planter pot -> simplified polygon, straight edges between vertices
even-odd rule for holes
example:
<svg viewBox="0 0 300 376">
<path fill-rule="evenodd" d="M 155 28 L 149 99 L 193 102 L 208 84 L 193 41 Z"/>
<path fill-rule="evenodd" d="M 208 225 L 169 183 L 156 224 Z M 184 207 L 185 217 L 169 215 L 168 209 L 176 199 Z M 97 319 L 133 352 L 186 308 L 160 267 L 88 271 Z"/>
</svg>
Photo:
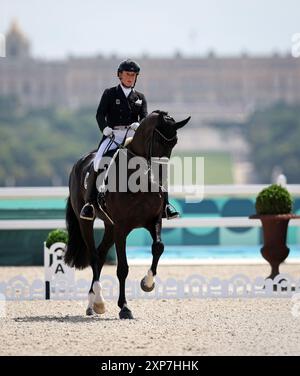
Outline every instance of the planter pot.
<svg viewBox="0 0 300 376">
<path fill-rule="evenodd" d="M 292 214 L 279 214 L 275 215 L 253 215 L 248 218 L 253 219 L 260 219 L 262 223 L 263 231 L 263 237 L 264 243 L 261 249 L 261 253 L 264 259 L 268 261 L 271 267 L 271 274 L 267 277 L 273 279 L 279 274 L 279 267 L 282 262 L 288 257 L 289 253 L 289 249 L 286 244 L 288 224 L 290 219 L 296 218 L 300 218 L 299 216 Z"/>
</svg>

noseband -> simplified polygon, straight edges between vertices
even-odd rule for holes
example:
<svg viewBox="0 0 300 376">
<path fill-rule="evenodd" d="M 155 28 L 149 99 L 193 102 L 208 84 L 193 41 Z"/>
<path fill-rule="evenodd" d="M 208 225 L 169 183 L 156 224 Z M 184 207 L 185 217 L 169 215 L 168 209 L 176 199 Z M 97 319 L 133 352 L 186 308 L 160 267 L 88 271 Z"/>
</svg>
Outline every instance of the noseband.
<svg viewBox="0 0 300 376">
<path fill-rule="evenodd" d="M 151 165 L 151 160 L 153 149 L 153 141 L 155 132 L 165 141 L 168 143 L 170 143 L 176 139 L 177 139 L 177 135 L 176 134 L 172 137 L 169 138 L 164 135 L 156 128 L 155 128 L 152 134 L 151 140 L 149 146 L 149 148 L 147 162 L 149 169 Z M 152 162 L 160 164 L 166 164 L 166 162 L 160 161 L 152 161 Z"/>
</svg>

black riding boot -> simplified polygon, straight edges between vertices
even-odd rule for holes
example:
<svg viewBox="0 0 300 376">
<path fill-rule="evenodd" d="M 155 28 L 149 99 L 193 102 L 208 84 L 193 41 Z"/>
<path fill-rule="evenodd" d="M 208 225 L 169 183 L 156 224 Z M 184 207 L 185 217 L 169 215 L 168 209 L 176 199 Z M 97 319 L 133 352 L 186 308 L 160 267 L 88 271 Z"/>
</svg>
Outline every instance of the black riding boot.
<svg viewBox="0 0 300 376">
<path fill-rule="evenodd" d="M 96 198 L 97 193 L 96 188 L 96 181 L 98 174 L 94 169 L 92 165 L 87 179 L 86 202 L 86 203 L 81 210 L 80 214 L 80 218 L 93 221 L 95 217 L 95 208 L 94 206 L 96 202 L 97 196 Z"/>
<path fill-rule="evenodd" d="M 180 217 L 180 215 L 169 202 L 168 197 L 168 192 L 166 192 L 164 193 L 165 197 L 165 205 L 163 213 L 162 218 L 167 218 L 168 220 L 173 219 Z"/>
</svg>

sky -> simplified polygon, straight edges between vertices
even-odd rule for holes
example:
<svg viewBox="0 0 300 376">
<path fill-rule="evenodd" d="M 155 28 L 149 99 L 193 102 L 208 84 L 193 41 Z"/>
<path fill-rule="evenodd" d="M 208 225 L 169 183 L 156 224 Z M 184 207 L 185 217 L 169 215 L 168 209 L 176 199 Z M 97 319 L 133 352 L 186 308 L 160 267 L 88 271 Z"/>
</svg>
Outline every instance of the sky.
<svg viewBox="0 0 300 376">
<path fill-rule="evenodd" d="M 60 59 L 70 55 L 77 56 L 101 55 L 106 56 L 113 54 L 130 57 L 146 54 L 150 56 L 170 56 L 179 51 L 186 56 L 202 56 L 213 50 L 219 56 L 245 54 L 269 54 L 274 52 L 285 53 L 290 52 L 292 35 L 300 32 L 300 0 L 149 0 L 44 0 L 0 0 L 0 33 L 6 33 L 13 18 L 17 19 L 20 26 L 31 42 L 32 54 L 37 57 L 52 59 Z"/>
</svg>

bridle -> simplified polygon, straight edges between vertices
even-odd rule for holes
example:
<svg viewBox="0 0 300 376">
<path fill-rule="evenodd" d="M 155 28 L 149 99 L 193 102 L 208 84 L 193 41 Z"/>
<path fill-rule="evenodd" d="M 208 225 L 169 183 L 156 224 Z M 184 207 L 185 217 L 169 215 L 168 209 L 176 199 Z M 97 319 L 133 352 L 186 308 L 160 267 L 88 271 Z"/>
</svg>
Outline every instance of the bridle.
<svg viewBox="0 0 300 376">
<path fill-rule="evenodd" d="M 153 150 L 153 145 L 154 133 L 156 132 L 161 138 L 167 142 L 173 142 L 176 138 L 177 140 L 177 134 L 169 138 L 164 135 L 156 128 L 154 128 L 149 146 L 149 148 L 147 162 L 149 168 L 149 165 L 151 169 L 151 161 Z M 165 164 L 165 162 L 152 160 L 152 163 Z"/>
<path fill-rule="evenodd" d="M 155 131 L 165 140 L 169 142 L 170 142 L 176 139 L 177 137 L 176 133 L 173 137 L 169 138 L 168 138 L 161 133 L 156 127 L 154 130 L 155 133 Z"/>
</svg>

